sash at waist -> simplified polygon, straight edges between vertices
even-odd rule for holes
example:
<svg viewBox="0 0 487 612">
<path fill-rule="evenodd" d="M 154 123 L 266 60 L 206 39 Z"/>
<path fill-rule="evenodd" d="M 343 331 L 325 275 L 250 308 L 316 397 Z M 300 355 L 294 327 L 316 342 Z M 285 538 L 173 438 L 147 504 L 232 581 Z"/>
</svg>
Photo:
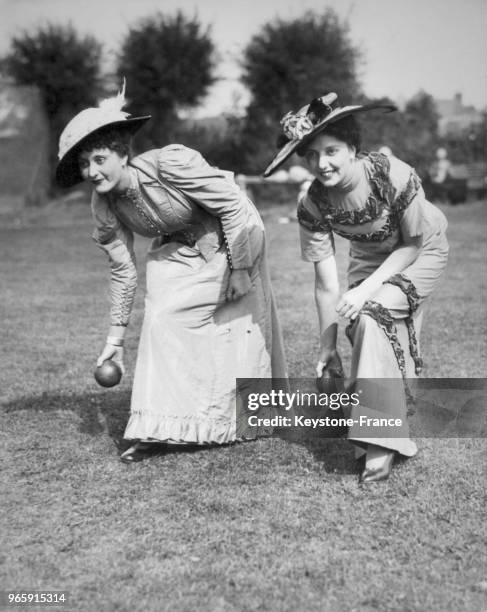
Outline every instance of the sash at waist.
<svg viewBox="0 0 487 612">
<path fill-rule="evenodd" d="M 220 224 L 217 219 L 211 219 L 211 223 L 206 223 L 202 226 L 191 227 L 187 229 L 177 231 L 170 233 L 163 233 L 157 242 L 161 245 L 171 242 L 177 242 L 188 246 L 192 248 L 197 247 L 206 261 L 210 261 L 214 255 L 224 244 L 223 233 Z"/>
</svg>

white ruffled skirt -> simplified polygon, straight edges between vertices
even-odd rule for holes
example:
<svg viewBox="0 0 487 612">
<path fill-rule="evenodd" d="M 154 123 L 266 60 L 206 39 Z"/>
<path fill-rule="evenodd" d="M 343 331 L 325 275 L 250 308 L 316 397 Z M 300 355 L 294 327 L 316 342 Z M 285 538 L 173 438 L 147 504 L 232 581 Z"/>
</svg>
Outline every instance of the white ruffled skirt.
<svg viewBox="0 0 487 612">
<path fill-rule="evenodd" d="M 225 248 L 221 248 L 210 261 L 206 261 L 197 248 L 173 242 L 159 246 L 156 240 L 148 254 L 145 310 L 135 371 L 130 416 L 124 435 L 125 439 L 194 444 L 222 444 L 259 435 L 258 430 L 237 422 L 236 398 L 236 378 L 286 378 L 286 371 L 282 340 L 270 283 L 265 251 L 265 237 L 262 222 L 255 211 L 253 224 L 248 229 L 254 264 L 251 272 L 252 290 L 236 302 L 226 302 L 225 296 L 230 274 Z"/>
</svg>

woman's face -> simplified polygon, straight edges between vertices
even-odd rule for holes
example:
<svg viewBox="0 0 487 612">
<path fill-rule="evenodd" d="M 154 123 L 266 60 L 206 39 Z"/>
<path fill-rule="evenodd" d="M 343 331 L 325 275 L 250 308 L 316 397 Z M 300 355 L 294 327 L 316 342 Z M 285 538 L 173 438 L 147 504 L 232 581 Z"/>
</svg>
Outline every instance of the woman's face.
<svg viewBox="0 0 487 612">
<path fill-rule="evenodd" d="M 345 184 L 350 178 L 355 160 L 355 148 L 329 134 L 323 133 L 315 137 L 306 150 L 305 157 L 309 170 L 321 183 L 327 187 L 340 187 L 341 184 Z"/>
<path fill-rule="evenodd" d="M 95 191 L 100 194 L 107 193 L 113 191 L 122 191 L 129 187 L 129 178 L 126 166 L 128 160 L 127 156 L 121 156 L 116 152 L 108 148 L 99 148 L 86 152 L 81 152 L 79 156 L 79 163 L 81 176 L 86 181 L 93 184 Z"/>
</svg>

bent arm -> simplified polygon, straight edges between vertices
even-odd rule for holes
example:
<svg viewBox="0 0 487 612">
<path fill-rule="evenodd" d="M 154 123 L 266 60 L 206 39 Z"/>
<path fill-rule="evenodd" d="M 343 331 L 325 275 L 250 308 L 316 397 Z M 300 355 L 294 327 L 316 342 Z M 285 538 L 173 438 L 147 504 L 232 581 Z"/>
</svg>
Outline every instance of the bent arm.
<svg viewBox="0 0 487 612">
<path fill-rule="evenodd" d="M 390 253 L 389 255 L 375 271 L 361 283 L 361 288 L 371 294 L 375 293 L 385 281 L 394 275 L 402 272 L 411 264 L 415 261 L 418 256 L 421 246 L 421 237 L 411 238 L 411 242 L 399 247 Z"/>
<path fill-rule="evenodd" d="M 425 195 L 421 186 L 421 182 L 413 168 L 396 158 L 392 158 L 390 169 L 390 181 L 397 192 L 393 204 L 393 213 L 398 215 L 400 233 L 402 240 L 402 245 L 392 251 L 384 261 L 362 284 L 364 290 L 369 290 L 373 293 L 386 281 L 392 276 L 402 272 L 417 259 L 422 245 L 423 233 L 423 209 L 425 201 Z"/>
<path fill-rule="evenodd" d="M 120 223 L 108 206 L 105 200 L 94 194 L 92 201 L 92 208 L 95 227 L 93 238 L 98 247 L 105 252 L 108 257 L 110 269 L 110 325 L 108 336 L 123 339 L 133 306 L 137 284 L 137 274 L 135 256 L 133 247 L 134 239 L 132 231 Z"/>
<path fill-rule="evenodd" d="M 301 253 L 304 260 L 314 263 L 315 275 L 315 300 L 319 322 L 320 334 L 320 349 L 318 361 L 316 368 L 317 375 L 321 376 L 323 369 L 336 354 L 336 348 L 338 328 L 336 308 L 339 297 L 339 286 L 333 235 L 330 225 L 323 219 L 317 207 L 311 199 L 305 194 L 298 203 L 298 209 L 297 213 L 300 230 Z"/>
<path fill-rule="evenodd" d="M 126 327 L 128 324 L 135 296 L 137 284 L 137 274 L 133 246 L 128 239 L 126 241 L 118 237 L 108 244 L 97 244 L 101 249 L 107 253 L 109 261 L 110 271 L 110 335 L 117 331 L 115 328 Z"/>
<path fill-rule="evenodd" d="M 137 274 L 135 264 L 135 258 L 133 250 L 133 238 L 131 232 L 118 230 L 117 235 L 114 240 L 105 244 L 98 242 L 98 246 L 108 254 L 111 273 L 110 278 L 110 325 L 105 345 L 97 360 L 97 365 L 101 366 L 105 360 L 111 359 L 118 363 L 123 373 L 125 372 L 124 361 L 124 339 L 135 296 L 137 281 Z"/>
<path fill-rule="evenodd" d="M 253 261 L 249 242 L 247 212 L 244 205 L 245 199 L 240 189 L 233 179 L 232 173 L 224 171 L 211 165 L 196 151 L 181 145 L 172 145 L 161 149 L 159 156 L 159 170 L 162 177 L 212 215 L 220 219 L 222 229 L 224 234 L 229 256 L 233 270 L 245 270 L 251 268 Z"/>
<path fill-rule="evenodd" d="M 354 321 L 363 306 L 383 284 L 386 281 L 396 274 L 402 272 L 417 258 L 421 243 L 421 238 L 413 238 L 407 245 L 399 247 L 392 252 L 377 269 L 358 286 L 345 292 L 341 297 L 336 307 L 338 314 Z"/>
</svg>

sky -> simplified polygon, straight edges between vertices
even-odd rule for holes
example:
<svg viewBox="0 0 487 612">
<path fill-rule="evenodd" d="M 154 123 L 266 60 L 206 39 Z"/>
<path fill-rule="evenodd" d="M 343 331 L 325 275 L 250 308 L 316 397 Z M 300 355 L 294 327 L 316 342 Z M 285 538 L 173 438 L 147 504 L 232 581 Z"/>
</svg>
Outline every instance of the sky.
<svg viewBox="0 0 487 612">
<path fill-rule="evenodd" d="M 264 24 L 277 18 L 286 20 L 300 17 L 307 9 L 319 12 L 332 7 L 342 19 L 348 20 L 352 41 L 362 52 L 362 61 L 359 66 L 359 77 L 365 93 L 373 97 L 388 96 L 400 104 L 422 89 L 439 99 L 451 99 L 457 92 L 462 94 L 464 103 L 483 109 L 487 107 L 487 0 L 351 0 L 235 0 L 99 0 L 0 0 L 0 54 L 7 53 L 11 37 L 49 23 L 62 24 L 71 23 L 81 34 L 93 34 L 103 43 L 107 56 L 112 58 L 131 25 L 159 11 L 172 14 L 179 9 L 189 16 L 196 15 L 203 24 L 209 26 L 218 51 L 219 60 L 216 75 L 219 79 L 196 114 L 200 116 L 213 115 L 244 106 L 249 98 L 239 79 L 239 59 L 245 46 Z M 130 83 L 126 92 L 130 95 Z"/>
</svg>

